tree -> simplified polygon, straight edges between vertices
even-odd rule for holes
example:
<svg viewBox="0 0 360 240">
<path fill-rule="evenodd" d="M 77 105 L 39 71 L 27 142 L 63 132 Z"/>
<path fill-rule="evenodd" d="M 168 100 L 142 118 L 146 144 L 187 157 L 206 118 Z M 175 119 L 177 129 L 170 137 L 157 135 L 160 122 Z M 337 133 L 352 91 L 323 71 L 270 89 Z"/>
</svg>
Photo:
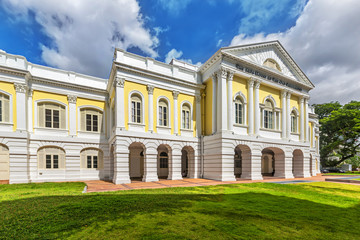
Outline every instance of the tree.
<svg viewBox="0 0 360 240">
<path fill-rule="evenodd" d="M 315 111 L 319 116 L 319 121 L 321 125 L 320 130 L 320 158 L 323 165 L 328 166 L 335 166 L 354 156 L 359 152 L 360 141 L 360 102 L 353 101 L 343 106 L 337 102 L 328 103 L 315 105 Z M 336 160 L 329 160 L 329 157 L 333 155 L 334 151 L 337 153 L 338 157 Z"/>
</svg>

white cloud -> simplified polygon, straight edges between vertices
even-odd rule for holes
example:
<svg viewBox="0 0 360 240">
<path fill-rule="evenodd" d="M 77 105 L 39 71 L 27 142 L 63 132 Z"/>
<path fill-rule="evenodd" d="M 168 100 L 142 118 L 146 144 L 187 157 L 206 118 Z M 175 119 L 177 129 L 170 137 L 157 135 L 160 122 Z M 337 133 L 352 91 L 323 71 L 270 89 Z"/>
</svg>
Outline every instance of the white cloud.
<svg viewBox="0 0 360 240">
<path fill-rule="evenodd" d="M 223 41 L 223 39 L 219 39 L 216 45 L 218 48 L 220 47 Z"/>
<path fill-rule="evenodd" d="M 170 63 L 172 59 L 177 59 L 184 62 L 198 66 L 200 66 L 203 64 L 200 62 L 198 62 L 194 64 L 191 59 L 178 59 L 182 57 L 183 53 L 180 49 L 180 51 L 175 50 L 177 49 L 172 49 L 166 54 L 165 59 L 165 63 Z"/>
<path fill-rule="evenodd" d="M 186 9 L 186 8 L 191 1 L 192 0 L 158 0 L 158 4 L 164 9 L 166 10 L 173 15 L 177 16 L 182 10 Z"/>
<path fill-rule="evenodd" d="M 49 65 L 64 69 L 71 70 L 102 77 L 107 77 L 110 70 L 113 53 L 115 46 L 124 49 L 136 47 L 152 57 L 157 57 L 158 55 L 155 49 L 158 45 L 159 41 L 157 37 L 152 35 L 149 30 L 144 27 L 144 18 L 141 14 L 139 5 L 136 0 L 91 1 L 85 0 L 61 0 L 63 1 L 33 0 L 24 1 L 18 0 L 4 0 L 2 3 L 5 8 L 11 15 L 14 21 L 23 21 L 25 24 L 30 22 L 29 12 L 33 13 L 37 23 L 40 24 L 45 35 L 49 37 L 52 41 L 51 45 L 41 45 L 42 55 L 43 60 Z"/>
<path fill-rule="evenodd" d="M 322 0 L 312 1 L 310 0 L 297 20 L 296 25 L 285 32 L 274 33 L 266 35 L 261 32 L 253 36 L 247 36 L 243 34 L 239 34 L 232 39 L 231 45 L 238 45 L 257 42 L 275 40 L 279 40 L 284 46 L 307 75 L 316 87 L 311 93 L 311 103 L 320 103 L 332 101 L 338 101 L 345 103 L 351 100 L 360 100 L 359 94 L 360 90 L 360 86 L 359 82 L 360 76 L 360 59 L 359 55 L 360 51 L 360 15 L 357 10 L 360 9 L 360 1 L 356 0 L 339 1 L 335 0 Z"/>
</svg>

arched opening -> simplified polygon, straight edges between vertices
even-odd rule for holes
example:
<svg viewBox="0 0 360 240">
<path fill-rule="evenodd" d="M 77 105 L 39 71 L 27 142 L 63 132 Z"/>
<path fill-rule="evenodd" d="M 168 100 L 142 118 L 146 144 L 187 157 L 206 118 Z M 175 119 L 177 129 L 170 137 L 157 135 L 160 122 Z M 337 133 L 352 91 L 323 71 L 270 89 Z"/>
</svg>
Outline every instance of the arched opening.
<svg viewBox="0 0 360 240">
<path fill-rule="evenodd" d="M 61 169 L 65 169 L 65 152 L 63 149 L 56 146 L 47 146 L 40 148 L 38 151 L 38 169 L 54 170 Z"/>
<path fill-rule="evenodd" d="M 158 147 L 158 157 L 157 166 L 158 178 L 168 178 L 169 172 L 169 163 L 171 159 L 171 148 L 167 145 L 166 145 L 163 144 Z"/>
<path fill-rule="evenodd" d="M 250 148 L 246 145 L 237 145 L 234 150 L 234 172 L 235 178 L 238 178 L 251 179 L 251 171 L 250 173 L 251 165 L 251 152 Z M 247 171 L 244 170 L 246 169 Z"/>
<path fill-rule="evenodd" d="M 263 176 L 268 176 L 268 177 L 272 176 L 277 177 L 285 177 L 285 156 L 284 151 L 278 148 L 270 147 L 271 148 L 267 148 L 263 149 L 262 153 L 261 162 L 261 172 Z"/>
<path fill-rule="evenodd" d="M 7 147 L 7 146 L 0 144 L 0 181 L 9 181 L 9 150 Z"/>
<path fill-rule="evenodd" d="M 296 177 L 304 177 L 304 158 L 303 153 L 301 150 L 297 149 L 293 151 L 292 166 L 292 172 L 295 178 Z"/>
<path fill-rule="evenodd" d="M 129 147 L 129 169 L 130 179 L 134 181 L 141 181 L 143 177 L 144 173 L 144 167 L 145 147 L 142 143 L 134 142 Z"/>
<path fill-rule="evenodd" d="M 81 159 L 81 163 L 80 165 L 82 169 L 94 169 L 98 170 L 103 169 L 103 153 L 100 149 L 92 148 L 85 148 L 87 149 L 83 149 L 80 153 Z"/>
<path fill-rule="evenodd" d="M 192 147 L 188 146 L 187 146 L 182 149 L 181 166 L 181 173 L 183 178 L 191 178 L 195 176 L 194 155 L 194 150 Z"/>
</svg>

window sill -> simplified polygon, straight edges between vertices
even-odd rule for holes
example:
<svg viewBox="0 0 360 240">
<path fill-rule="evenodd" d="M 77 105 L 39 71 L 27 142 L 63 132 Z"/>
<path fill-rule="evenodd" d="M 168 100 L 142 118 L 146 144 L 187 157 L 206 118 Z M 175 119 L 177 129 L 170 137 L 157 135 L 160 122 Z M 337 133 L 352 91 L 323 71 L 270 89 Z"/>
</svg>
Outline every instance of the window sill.
<svg viewBox="0 0 360 240">
<path fill-rule="evenodd" d="M 13 123 L 7 122 L 0 122 L 0 131 L 13 131 Z"/>
<path fill-rule="evenodd" d="M 301 136 L 300 135 L 300 133 L 296 133 L 292 132 L 291 135 Z"/>
<path fill-rule="evenodd" d="M 235 127 L 248 128 L 248 126 L 243 124 L 236 124 L 236 123 L 232 125 Z"/>
<path fill-rule="evenodd" d="M 103 132 L 92 132 L 82 131 L 78 131 L 78 137 L 83 137 L 96 138 L 101 137 L 105 135 Z"/>
<path fill-rule="evenodd" d="M 141 123 L 138 123 L 128 122 L 128 130 L 131 131 L 136 131 L 145 132 L 145 124 Z"/>
<path fill-rule="evenodd" d="M 157 133 L 162 134 L 171 134 L 171 127 L 165 126 L 158 126 L 156 127 L 157 129 Z"/>
<path fill-rule="evenodd" d="M 281 130 L 273 129 L 264 128 L 260 128 L 260 130 L 265 131 L 272 132 L 281 133 L 282 131 Z"/>
<path fill-rule="evenodd" d="M 180 129 L 181 135 L 182 136 L 191 137 L 195 136 L 193 135 L 194 133 L 193 129 Z"/>
</svg>

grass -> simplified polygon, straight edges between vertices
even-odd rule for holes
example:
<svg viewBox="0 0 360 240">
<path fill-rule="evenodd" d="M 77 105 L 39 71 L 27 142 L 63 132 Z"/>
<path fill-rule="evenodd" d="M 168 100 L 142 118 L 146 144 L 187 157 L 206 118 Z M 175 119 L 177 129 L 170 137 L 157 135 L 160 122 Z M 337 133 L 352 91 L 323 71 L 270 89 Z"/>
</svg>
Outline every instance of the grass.
<svg viewBox="0 0 360 240">
<path fill-rule="evenodd" d="M 200 187 L 154 189 L 82 194 L 84 183 L 54 183 L 11 185 L 0 185 L 0 239 L 166 239 L 355 239 L 359 239 L 360 217 L 360 186 L 323 182 L 291 185 L 263 183 L 224 185 Z"/>
<path fill-rule="evenodd" d="M 360 172 L 358 171 L 352 171 L 350 172 L 351 171 L 344 173 L 324 173 L 321 175 L 360 175 Z"/>
</svg>

